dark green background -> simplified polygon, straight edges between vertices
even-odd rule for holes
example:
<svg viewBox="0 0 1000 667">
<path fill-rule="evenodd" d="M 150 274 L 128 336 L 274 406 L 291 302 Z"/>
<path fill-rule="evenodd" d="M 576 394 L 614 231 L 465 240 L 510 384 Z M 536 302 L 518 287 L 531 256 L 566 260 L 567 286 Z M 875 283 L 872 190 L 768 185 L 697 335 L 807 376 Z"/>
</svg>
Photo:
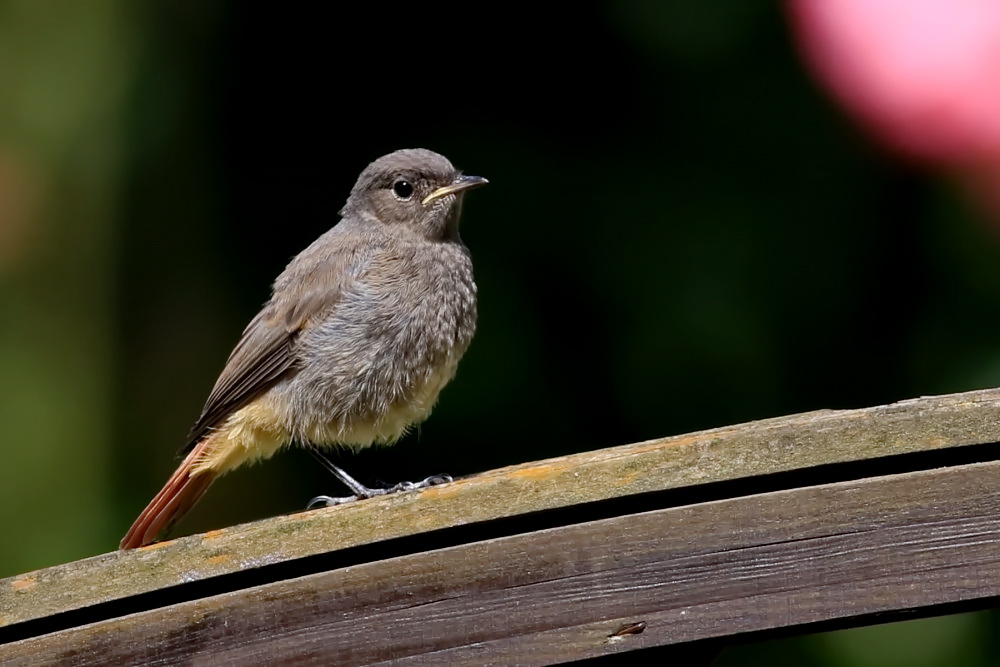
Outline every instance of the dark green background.
<svg viewBox="0 0 1000 667">
<path fill-rule="evenodd" d="M 0 418 L 5 427 L 0 485 L 0 577 L 114 549 L 122 533 L 176 464 L 174 455 L 239 333 L 288 259 L 331 225 L 357 174 L 371 160 L 398 147 L 434 148 L 492 184 L 468 197 L 463 235 L 475 258 L 481 307 L 479 335 L 431 420 L 397 447 L 341 460 L 366 481 L 395 481 L 445 471 L 459 476 L 497 466 L 811 409 L 861 407 L 917 396 L 1000 385 L 1000 253 L 995 228 L 940 174 L 915 170 L 879 151 L 813 82 L 793 47 L 781 4 L 762 0 L 699 2 L 476 3 L 336 8 L 330 3 L 1 1 L 0 10 Z M 731 651 L 726 664 L 988 665 L 998 658 L 997 616 L 983 613 L 833 634 Z M 314 494 L 339 492 L 332 480 L 301 452 L 291 452 L 220 481 L 177 531 L 187 533 L 300 509 Z"/>
</svg>

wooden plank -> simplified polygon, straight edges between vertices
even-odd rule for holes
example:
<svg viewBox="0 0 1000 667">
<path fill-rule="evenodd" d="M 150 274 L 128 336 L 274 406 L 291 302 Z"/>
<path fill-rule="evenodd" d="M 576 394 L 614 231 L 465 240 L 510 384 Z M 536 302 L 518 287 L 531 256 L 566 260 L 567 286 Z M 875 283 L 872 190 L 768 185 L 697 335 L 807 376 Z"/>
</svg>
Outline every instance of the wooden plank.
<svg viewBox="0 0 1000 667">
<path fill-rule="evenodd" d="M 198 663 L 235 664 L 314 661 L 318 664 L 547 664 L 641 648 L 963 601 L 995 602 L 1000 585 L 1000 462 L 988 462 L 789 490 L 654 511 L 474 543 L 335 570 L 197 600 L 10 644 L 0 649 L 3 660 L 83 665 L 133 662 L 171 664 L 196 659 Z M 620 629 L 644 622 L 644 632 L 614 636 Z"/>
<path fill-rule="evenodd" d="M 512 466 L 463 479 L 449 485 L 261 521 L 154 545 L 130 552 L 116 552 L 0 580 L 0 642 L 4 627 L 207 579 L 404 536 L 614 498 L 849 461 L 1000 441 L 1000 389 L 910 400 L 890 405 L 856 410 L 812 412 Z"/>
</svg>

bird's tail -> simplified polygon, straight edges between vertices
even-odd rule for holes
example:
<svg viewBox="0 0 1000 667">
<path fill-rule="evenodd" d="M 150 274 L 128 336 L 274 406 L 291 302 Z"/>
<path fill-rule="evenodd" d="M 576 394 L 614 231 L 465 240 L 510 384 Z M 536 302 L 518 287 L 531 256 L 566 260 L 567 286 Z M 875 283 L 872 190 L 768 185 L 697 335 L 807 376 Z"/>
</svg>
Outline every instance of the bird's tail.
<svg viewBox="0 0 1000 667">
<path fill-rule="evenodd" d="M 212 438 L 208 437 L 199 442 L 187 455 L 181 464 L 161 490 L 140 514 L 120 543 L 120 549 L 130 549 L 150 544 L 162 533 L 189 511 L 218 477 L 219 473 L 212 469 L 196 465 L 204 459 L 207 450 L 211 445 Z"/>
</svg>

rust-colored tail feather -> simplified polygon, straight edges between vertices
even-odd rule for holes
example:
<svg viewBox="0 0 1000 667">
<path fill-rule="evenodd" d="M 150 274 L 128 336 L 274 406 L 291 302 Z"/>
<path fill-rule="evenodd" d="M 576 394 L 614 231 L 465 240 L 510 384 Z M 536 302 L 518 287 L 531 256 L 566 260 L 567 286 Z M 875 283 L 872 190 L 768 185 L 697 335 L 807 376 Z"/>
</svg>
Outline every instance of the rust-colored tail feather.
<svg viewBox="0 0 1000 667">
<path fill-rule="evenodd" d="M 158 494 L 153 499 L 141 513 L 120 543 L 120 549 L 131 549 L 152 543 L 160 533 L 166 530 L 192 508 L 218 476 L 214 470 L 206 470 L 197 474 L 191 474 L 197 458 L 202 455 L 210 440 L 206 438 L 194 447 Z"/>
</svg>

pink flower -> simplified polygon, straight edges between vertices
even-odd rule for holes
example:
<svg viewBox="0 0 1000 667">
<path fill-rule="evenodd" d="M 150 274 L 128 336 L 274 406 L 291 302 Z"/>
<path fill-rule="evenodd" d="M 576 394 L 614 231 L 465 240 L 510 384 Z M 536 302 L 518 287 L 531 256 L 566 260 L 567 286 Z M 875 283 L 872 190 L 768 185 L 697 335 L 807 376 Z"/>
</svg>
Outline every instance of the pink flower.
<svg viewBox="0 0 1000 667">
<path fill-rule="evenodd" d="M 841 101 L 884 142 L 907 155 L 927 163 L 951 167 L 981 196 L 985 196 L 1000 214 L 1000 0 L 789 0 L 789 7 L 801 47 L 811 67 Z"/>
</svg>

